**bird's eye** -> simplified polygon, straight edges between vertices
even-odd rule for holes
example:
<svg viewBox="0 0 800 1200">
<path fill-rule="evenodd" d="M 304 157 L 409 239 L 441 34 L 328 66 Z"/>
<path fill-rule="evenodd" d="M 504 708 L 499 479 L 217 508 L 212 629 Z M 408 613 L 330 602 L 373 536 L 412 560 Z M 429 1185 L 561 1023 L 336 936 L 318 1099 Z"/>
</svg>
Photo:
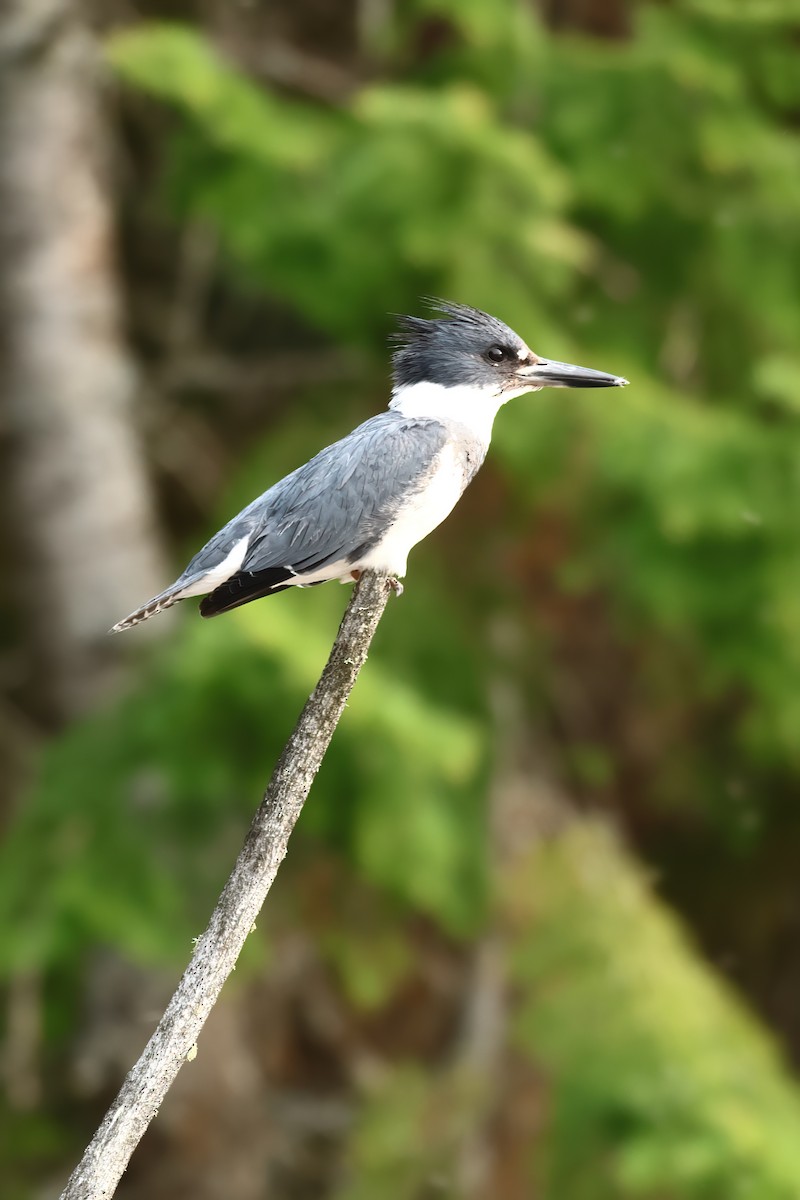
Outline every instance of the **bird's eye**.
<svg viewBox="0 0 800 1200">
<path fill-rule="evenodd" d="M 492 345 L 486 352 L 485 356 L 492 364 L 499 364 L 507 357 L 507 353 L 505 349 L 498 345 Z"/>
</svg>

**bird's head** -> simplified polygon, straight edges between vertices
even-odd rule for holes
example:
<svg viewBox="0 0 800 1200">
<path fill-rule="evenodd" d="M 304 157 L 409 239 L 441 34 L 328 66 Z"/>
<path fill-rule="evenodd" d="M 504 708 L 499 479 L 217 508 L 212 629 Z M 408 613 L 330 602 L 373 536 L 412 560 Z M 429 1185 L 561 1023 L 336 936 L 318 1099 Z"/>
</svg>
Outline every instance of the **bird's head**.
<svg viewBox="0 0 800 1200">
<path fill-rule="evenodd" d="M 431 384 L 446 388 L 470 389 L 502 403 L 516 396 L 545 387 L 581 387 L 588 388 L 624 386 L 628 381 L 620 376 L 540 357 L 508 326 L 493 316 L 469 306 L 433 299 L 430 306 L 443 315 L 430 319 L 407 316 L 399 317 L 399 329 L 394 338 L 393 371 L 396 394 L 415 385 Z"/>
</svg>

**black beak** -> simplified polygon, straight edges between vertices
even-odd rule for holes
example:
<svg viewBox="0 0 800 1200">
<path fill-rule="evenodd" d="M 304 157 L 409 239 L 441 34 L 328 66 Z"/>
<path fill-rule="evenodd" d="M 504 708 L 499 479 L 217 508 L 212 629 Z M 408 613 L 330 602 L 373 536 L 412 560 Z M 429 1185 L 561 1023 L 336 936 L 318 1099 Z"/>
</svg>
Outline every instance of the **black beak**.
<svg viewBox="0 0 800 1200">
<path fill-rule="evenodd" d="M 541 358 L 534 364 L 521 368 L 518 373 L 521 380 L 529 381 L 534 387 L 559 387 L 582 388 L 618 387 L 627 385 L 628 379 L 592 369 L 561 362 Z"/>
</svg>

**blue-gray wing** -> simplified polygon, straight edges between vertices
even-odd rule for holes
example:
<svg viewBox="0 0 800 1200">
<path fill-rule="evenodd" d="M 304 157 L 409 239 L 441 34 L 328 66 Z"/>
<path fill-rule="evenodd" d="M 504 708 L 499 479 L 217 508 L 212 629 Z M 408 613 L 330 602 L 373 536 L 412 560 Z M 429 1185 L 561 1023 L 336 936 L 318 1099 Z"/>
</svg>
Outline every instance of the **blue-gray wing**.
<svg viewBox="0 0 800 1200">
<path fill-rule="evenodd" d="M 202 602 L 201 611 L 207 617 L 288 586 L 292 576 L 313 574 L 340 560 L 355 561 L 377 543 L 407 497 L 420 487 L 448 439 L 445 428 L 440 421 L 412 419 L 389 410 L 365 422 L 345 438 L 327 448 L 268 490 L 224 527 L 190 563 L 181 579 L 195 579 L 211 573 L 243 538 L 248 539 L 241 567 Z"/>
</svg>

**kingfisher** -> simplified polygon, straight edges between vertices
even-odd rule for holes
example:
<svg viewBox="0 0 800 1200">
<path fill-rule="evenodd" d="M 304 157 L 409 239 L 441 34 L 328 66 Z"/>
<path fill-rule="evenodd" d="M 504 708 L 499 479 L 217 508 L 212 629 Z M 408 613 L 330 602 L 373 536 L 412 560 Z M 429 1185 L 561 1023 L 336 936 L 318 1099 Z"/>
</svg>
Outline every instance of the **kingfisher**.
<svg viewBox="0 0 800 1200">
<path fill-rule="evenodd" d="M 394 339 L 392 396 L 387 410 L 372 417 L 279 481 L 232 518 L 192 559 L 174 583 L 113 626 L 111 633 L 129 629 L 188 597 L 201 596 L 200 614 L 209 618 L 291 587 L 309 587 L 329 581 L 353 582 L 367 569 L 385 574 L 399 595 L 410 550 L 445 520 L 481 466 L 488 452 L 494 420 L 500 408 L 512 398 L 547 387 L 592 388 L 625 386 L 623 377 L 538 356 L 512 329 L 497 318 L 465 304 L 433 300 L 434 317 L 400 316 Z"/>
</svg>

